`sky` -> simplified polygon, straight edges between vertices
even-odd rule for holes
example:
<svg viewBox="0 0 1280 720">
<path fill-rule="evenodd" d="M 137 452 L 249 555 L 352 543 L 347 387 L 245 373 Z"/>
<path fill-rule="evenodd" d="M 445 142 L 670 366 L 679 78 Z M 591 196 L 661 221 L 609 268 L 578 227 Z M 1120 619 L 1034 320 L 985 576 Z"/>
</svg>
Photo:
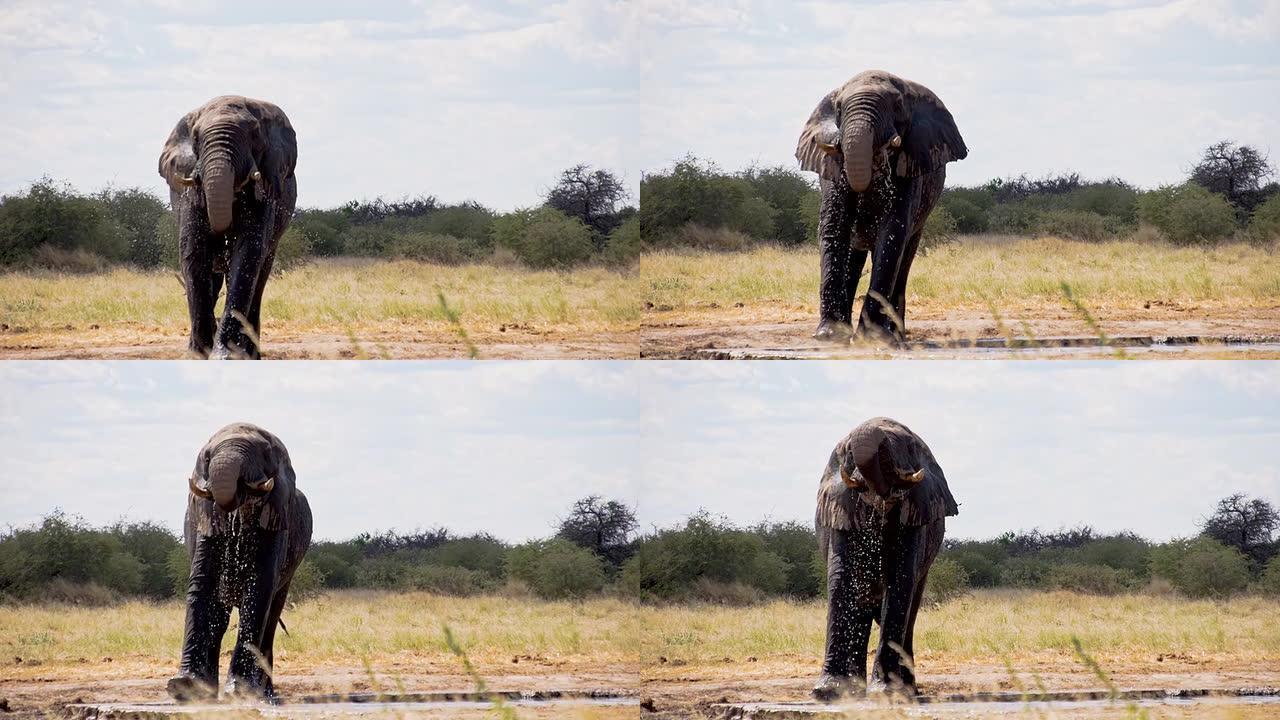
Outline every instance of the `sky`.
<svg viewBox="0 0 1280 720">
<path fill-rule="evenodd" d="M 574 500 L 593 493 L 635 504 L 637 397 L 620 363 L 468 362 L 362 363 L 322 362 L 214 364 L 181 362 L 0 362 L 0 527 L 25 527 L 57 508 L 99 526 L 121 518 L 156 521 L 180 530 L 186 505 L 187 483 L 200 448 L 221 427 L 236 420 L 255 423 L 278 436 L 289 450 L 299 485 L 312 507 L 317 539 L 345 539 L 364 531 L 445 527 L 461 533 L 486 532 L 511 542 L 551 536 Z"/>
<path fill-rule="evenodd" d="M 562 169 L 583 162 L 616 171 L 638 195 L 639 169 L 633 148 L 637 125 L 635 72 L 625 2 L 602 0 L 467 2 L 458 0 L 358 3 L 318 0 L 275 2 L 235 0 L 122 0 L 113 3 L 64 0 L 0 0 L 0 163 L 0 193 L 14 193 L 45 174 L 89 192 L 108 185 L 145 187 L 168 196 L 155 167 L 164 141 L 180 117 L 216 95 L 238 94 L 270 100 L 286 111 L 299 136 L 299 205 L 330 208 L 350 200 L 432 194 L 449 203 L 471 199 L 503 212 L 539 203 Z"/>
<path fill-rule="evenodd" d="M 942 467 L 961 512 L 947 522 L 948 537 L 987 538 L 1012 530 L 1039 528 L 1046 531 L 1086 524 L 1102 532 L 1131 530 L 1153 540 L 1192 535 L 1220 498 L 1238 492 L 1280 503 L 1280 364 L 1268 362 L 1119 362 L 870 361 L 864 362 L 642 363 L 640 517 L 649 527 L 675 525 L 700 507 L 744 526 L 764 519 L 812 521 L 818 482 L 833 446 L 860 422 L 875 416 L 895 417 L 923 438 Z"/>
<path fill-rule="evenodd" d="M 1249 144 L 1280 159 L 1280 0 L 976 0 L 832 2 L 644 0 L 642 46 L 661 50 L 641 54 L 641 163 L 648 170 L 665 167 L 688 152 L 733 171 L 754 164 L 795 166 L 795 144 L 805 120 L 823 96 L 863 69 L 882 69 L 921 83 L 933 90 L 951 110 L 970 151 L 968 159 L 948 165 L 948 183 L 974 185 L 996 177 L 1076 171 L 1089 178 L 1117 176 L 1143 187 L 1182 182 L 1203 148 L 1223 138 Z"/>
<path fill-rule="evenodd" d="M 195 455 L 219 426 L 249 420 L 278 435 L 290 450 L 300 486 L 313 506 L 317 538 L 340 539 L 365 531 L 445 527 L 464 533 L 485 531 L 512 542 L 548 536 L 574 500 L 594 493 L 633 505 L 644 530 L 677 525 L 702 508 L 743 526 L 766 519 L 811 522 L 818 479 L 834 444 L 864 419 L 883 414 L 911 426 L 933 450 L 961 507 L 947 525 L 950 537 L 991 537 L 1009 530 L 1089 525 L 1103 532 L 1131 530 L 1156 541 L 1191 534 L 1220 498 L 1238 492 L 1280 503 L 1280 362 L 997 362 L 465 362 L 365 363 L 11 362 L 0 363 L 0 528 L 28 526 L 57 507 L 99 526 L 122 518 L 157 521 L 178 529 Z"/>
<path fill-rule="evenodd" d="M 0 0 L 0 182 L 0 194 L 17 192 L 45 174 L 89 192 L 109 185 L 165 191 L 155 167 L 162 144 L 179 117 L 215 95 L 233 93 L 272 100 L 288 113 L 299 136 L 299 205 L 328 208 L 352 200 L 432 194 L 449 203 L 472 199 L 502 212 L 538 203 L 563 169 L 582 161 L 620 173 L 637 203 L 640 177 L 691 153 L 733 171 L 754 164 L 796 166 L 793 149 L 803 122 L 821 97 L 862 69 L 880 68 L 926 84 L 948 103 L 970 148 L 970 158 L 948 166 L 952 184 L 976 184 L 997 176 L 1075 171 L 1092 178 L 1119 176 L 1144 187 L 1181 181 L 1203 147 L 1224 138 L 1280 153 L 1280 0 L 939 0 L 931 2 L 785 2 L 781 0 L 429 0 L 386 2 L 199 0 Z"/>
</svg>

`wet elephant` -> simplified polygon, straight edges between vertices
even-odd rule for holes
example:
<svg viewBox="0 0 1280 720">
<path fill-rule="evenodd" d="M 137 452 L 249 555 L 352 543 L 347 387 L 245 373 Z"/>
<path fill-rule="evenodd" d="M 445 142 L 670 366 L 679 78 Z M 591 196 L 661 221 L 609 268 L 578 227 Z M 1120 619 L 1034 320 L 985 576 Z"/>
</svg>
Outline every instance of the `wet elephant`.
<svg viewBox="0 0 1280 720">
<path fill-rule="evenodd" d="M 288 226 L 296 205 L 297 187 L 294 172 L 298 155 L 295 132 L 285 113 L 272 103 L 239 96 L 220 96 L 183 116 L 167 139 L 159 159 L 159 173 L 170 186 L 172 207 L 178 223 L 181 273 L 187 297 L 190 322 L 189 353 L 199 357 L 226 358 L 260 358 L 262 297 L 272 268 L 276 246 Z M 218 322 L 213 312 L 225 278 L 226 298 L 222 319 Z"/>
<path fill-rule="evenodd" d="M 228 626 L 232 608 L 238 609 L 239 625 L 224 693 L 274 697 L 272 676 L 274 639 L 293 576 L 309 546 L 312 530 L 312 515 L 306 498 L 298 488 L 288 452 L 277 436 L 249 423 L 234 423 L 219 430 L 200 451 L 190 480 L 184 534 L 191 561 L 183 645 L 179 675 L 168 682 L 168 692 L 182 702 L 217 697 L 219 646 Z"/>
<path fill-rule="evenodd" d="M 814 338 L 846 342 L 853 333 L 852 303 L 869 252 L 871 256 L 870 286 L 858 320 L 857 333 L 899 343 L 906 338 L 906 282 L 929 214 L 942 194 L 946 164 L 967 157 L 968 150 L 949 111 L 934 93 L 924 86 L 883 71 L 873 70 L 860 73 L 822 99 L 803 128 L 795 153 L 803 170 L 819 173 L 821 195 L 818 232 L 821 249 L 820 319 Z"/>
<path fill-rule="evenodd" d="M 821 550 L 827 560 L 828 604 L 826 644 L 821 675 L 812 692 L 817 699 L 830 700 L 867 691 L 867 652 L 872 622 L 880 624 L 880 637 L 872 673 L 871 688 L 912 696 L 916 695 L 913 631 L 929 569 L 943 542 L 945 518 L 959 513 L 941 468 L 924 441 L 900 422 L 879 416 L 861 424 L 835 446 L 820 481 L 817 499 L 816 526 Z"/>
</svg>

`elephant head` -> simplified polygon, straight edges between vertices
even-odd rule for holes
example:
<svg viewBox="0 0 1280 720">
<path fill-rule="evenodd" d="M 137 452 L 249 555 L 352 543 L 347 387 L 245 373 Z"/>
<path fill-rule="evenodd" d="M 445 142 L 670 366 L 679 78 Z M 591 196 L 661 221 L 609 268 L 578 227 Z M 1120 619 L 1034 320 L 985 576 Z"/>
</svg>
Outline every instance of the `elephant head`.
<svg viewBox="0 0 1280 720">
<path fill-rule="evenodd" d="M 919 84 L 882 71 L 872 70 L 858 74 L 844 85 L 823 98 L 804 126 L 796 151 L 802 169 L 818 173 L 822 178 L 834 181 L 843 172 L 852 190 L 863 193 L 870 187 L 875 169 L 888 166 L 899 176 L 915 177 L 936 171 L 947 163 L 967 157 L 967 148 L 949 111 L 933 92 Z"/>
<path fill-rule="evenodd" d="M 821 527 L 848 529 L 864 526 L 878 516 L 893 516 L 906 525 L 920 525 L 958 513 L 958 507 L 950 492 L 943 472 L 926 444 L 906 426 L 890 418 L 878 417 L 862 423 L 837 444 L 831 454 L 819 483 L 817 523 Z"/>
<path fill-rule="evenodd" d="M 196 457 L 196 468 L 186 483 L 196 501 L 209 501 L 223 514 L 235 511 L 247 501 L 261 499 L 266 509 L 283 510 L 293 486 L 292 469 L 287 452 L 274 436 L 249 423 L 235 423 L 217 431 Z M 275 512 L 269 510 L 264 521 L 270 521 Z"/>
<path fill-rule="evenodd" d="M 205 206 L 212 232 L 223 233 L 231 226 L 234 196 L 251 184 L 256 198 L 278 197 L 284 182 L 292 173 L 296 162 L 296 138 L 287 118 L 279 108 L 270 103 L 237 96 L 223 96 L 214 99 L 183 117 L 168 137 L 159 160 L 159 171 L 175 194 L 182 195 L 189 192 L 194 204 Z"/>
</svg>

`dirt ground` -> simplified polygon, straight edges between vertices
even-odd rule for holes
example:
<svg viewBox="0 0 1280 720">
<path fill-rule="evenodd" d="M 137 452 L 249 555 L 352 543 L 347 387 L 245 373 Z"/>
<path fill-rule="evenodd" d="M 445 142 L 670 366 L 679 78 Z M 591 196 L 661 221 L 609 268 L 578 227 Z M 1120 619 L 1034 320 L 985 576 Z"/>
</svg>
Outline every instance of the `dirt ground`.
<svg viewBox="0 0 1280 720">
<path fill-rule="evenodd" d="M 0 717 L 15 718 L 63 717 L 63 706 L 74 703 L 168 703 L 164 684 L 176 669 L 169 663 L 115 662 L 107 658 L 88 660 L 77 666 L 27 666 L 8 658 L 0 677 L 0 701 L 7 702 L 8 712 Z M 436 667 L 430 662 L 381 663 L 375 673 L 359 665 L 291 667 L 287 661 L 277 661 L 277 689 L 284 701 L 303 696 L 330 693 L 464 691 L 475 690 L 474 680 L 461 673 L 457 663 Z M 576 665 L 557 661 L 518 658 L 508 667 L 477 667 L 491 691 L 608 691 L 633 696 L 637 693 L 637 667 L 580 664 Z M 601 719 L 634 718 L 637 712 L 634 702 L 614 706 L 522 705 L 518 717 L 535 719 L 559 717 Z M 494 717 L 492 709 L 447 712 L 447 717 Z"/>
<path fill-rule="evenodd" d="M 293 332 L 288 329 L 265 328 L 263 359 L 420 359 L 469 358 L 470 347 L 452 330 L 436 331 L 403 326 L 362 332 L 358 337 L 336 332 Z M 0 359 L 44 360 L 49 359 L 186 359 L 187 334 L 157 327 L 129 326 L 108 329 L 67 327 L 56 332 L 0 330 Z M 624 331 L 598 332 L 501 326 L 492 330 L 467 334 L 479 359 L 634 359 L 640 353 L 637 333 Z"/>
<path fill-rule="evenodd" d="M 1171 306 L 1101 308 L 1091 312 L 1096 328 L 1071 309 L 1035 305 L 1009 311 L 1009 315 L 996 319 L 989 310 L 969 309 L 932 310 L 927 308 L 911 313 L 908 320 L 909 349 L 891 350 L 879 346 L 823 344 L 810 338 L 817 320 L 812 312 L 787 307 L 739 308 L 703 307 L 681 312 L 647 307 L 642 320 L 640 347 L 641 357 L 659 359 L 995 358 L 1108 358 L 1123 354 L 1131 357 L 1185 359 L 1227 358 L 1240 359 L 1280 359 L 1280 306 L 1253 310 L 1245 317 L 1238 310 L 1208 306 L 1185 307 Z M 1020 349 L 958 347 L 954 345 L 986 340 L 1039 340 L 1050 346 L 1051 338 L 1099 338 L 1101 333 L 1123 345 L 1123 353 L 1114 346 L 1061 348 L 1054 346 Z M 1167 338 L 1196 338 L 1196 343 L 1147 346 L 1124 341 L 1129 338 Z"/>
<path fill-rule="evenodd" d="M 643 673 L 641 696 L 646 718 L 657 720 L 694 717 L 720 717 L 722 713 L 715 705 L 725 703 L 773 702 L 805 702 L 817 672 L 812 659 L 782 659 L 760 662 L 752 658 L 726 658 L 720 665 L 673 666 L 671 662 L 650 667 Z M 1102 689 L 1099 679 L 1068 652 L 1019 658 L 1014 672 L 998 661 L 986 664 L 920 660 L 919 683 L 921 694 L 932 695 L 1000 690 L 1014 691 Z M 1229 656 L 1187 655 L 1176 657 L 1153 657 L 1130 662 L 1123 668 L 1108 666 L 1112 682 L 1119 689 L 1228 689 L 1280 686 L 1280 661 L 1265 666 L 1235 667 Z M 1218 717 L 1247 719 L 1275 717 L 1278 705 L 1219 705 L 1209 702 L 1146 707 L 1152 718 Z M 1089 708 L 1072 708 L 1049 712 L 1050 717 L 1131 717 L 1124 702 Z M 1044 716 L 1023 708 L 1020 703 L 983 703 L 979 709 L 968 711 L 967 717 L 1007 716 L 1020 717 Z M 904 717 L 902 710 L 887 707 L 858 715 L 876 717 Z M 925 718 L 945 710 L 944 704 L 920 706 Z"/>
</svg>

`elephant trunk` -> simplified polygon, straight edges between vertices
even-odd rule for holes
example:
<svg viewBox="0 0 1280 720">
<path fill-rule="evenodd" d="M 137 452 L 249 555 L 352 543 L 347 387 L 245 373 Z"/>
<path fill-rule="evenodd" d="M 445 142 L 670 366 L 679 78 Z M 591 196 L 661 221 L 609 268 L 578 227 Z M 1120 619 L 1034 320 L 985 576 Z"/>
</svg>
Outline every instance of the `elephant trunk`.
<svg viewBox="0 0 1280 720">
<path fill-rule="evenodd" d="M 223 510 L 229 512 L 237 508 L 239 495 L 239 479 L 241 475 L 241 468 L 244 463 L 245 458 L 243 454 L 233 449 L 221 449 L 210 458 L 208 471 L 209 485 L 209 490 L 216 504 Z"/>
<path fill-rule="evenodd" d="M 846 177 L 852 190 L 856 192 L 864 192 L 871 185 L 873 166 L 873 142 L 878 114 L 878 98 L 874 95 L 854 95 L 845 106 L 842 113 L 843 123 L 841 134 Z"/>
<path fill-rule="evenodd" d="M 231 128 L 214 127 L 209 133 L 205 143 L 201 174 L 211 229 L 215 234 L 224 232 L 231 226 L 235 179 L 235 167 L 234 157 L 235 151 L 234 132 Z"/>
</svg>

